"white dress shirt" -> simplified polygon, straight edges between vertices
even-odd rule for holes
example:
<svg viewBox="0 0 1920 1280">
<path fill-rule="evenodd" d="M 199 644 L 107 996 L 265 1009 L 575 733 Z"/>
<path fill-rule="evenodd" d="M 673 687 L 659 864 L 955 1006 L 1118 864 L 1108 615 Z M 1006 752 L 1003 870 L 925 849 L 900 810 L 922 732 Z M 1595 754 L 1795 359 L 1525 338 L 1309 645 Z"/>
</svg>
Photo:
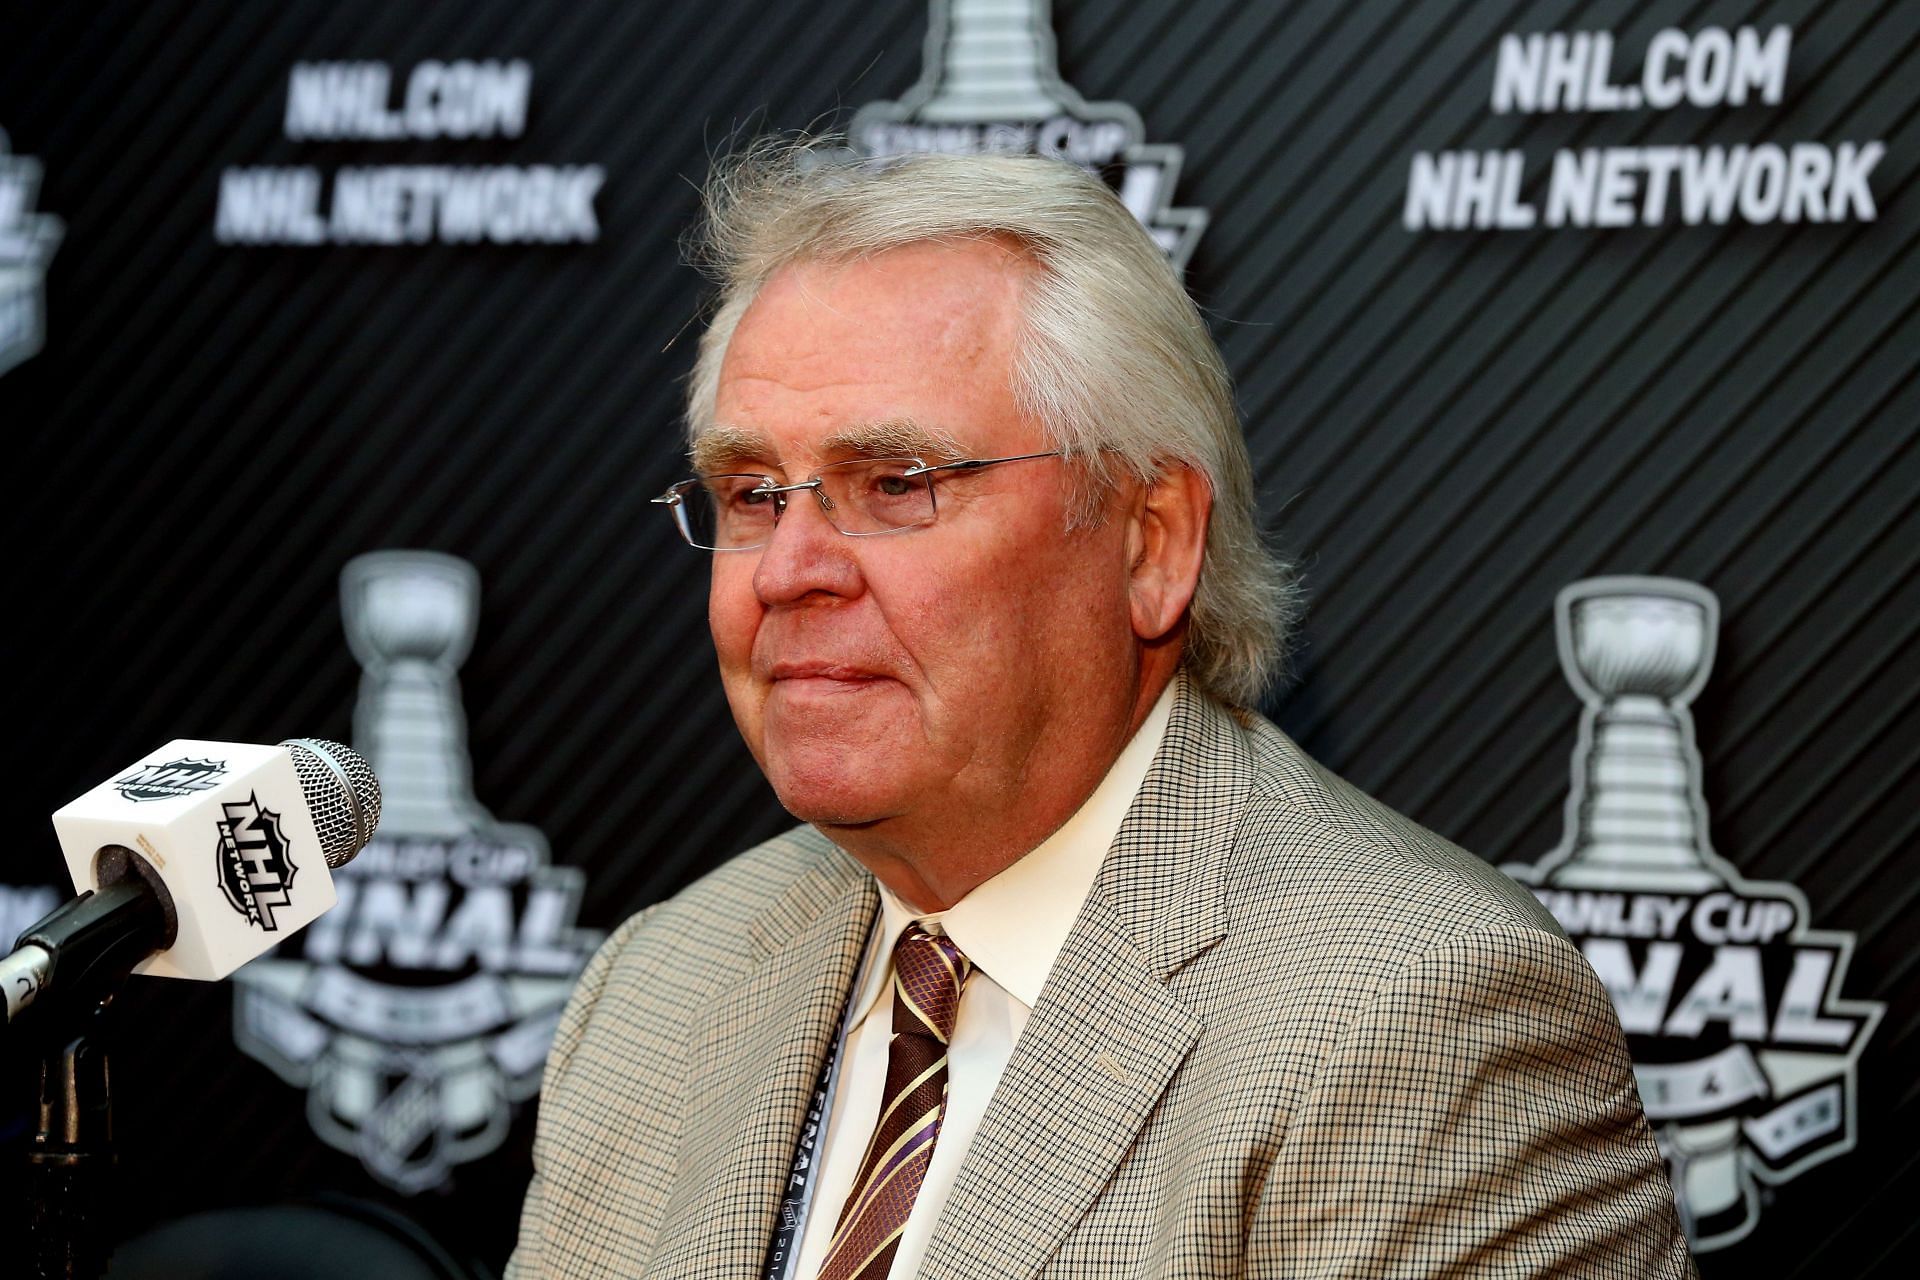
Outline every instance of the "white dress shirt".
<svg viewBox="0 0 1920 1280">
<path fill-rule="evenodd" d="M 809 1280 L 817 1276 L 878 1117 L 887 1066 L 891 1033 L 891 947 L 908 924 L 918 919 L 929 932 L 947 934 L 975 966 L 958 1007 L 950 1048 L 947 1104 L 933 1155 L 889 1273 L 896 1280 L 915 1275 L 937 1220 L 993 1093 L 1100 867 L 1158 751 L 1171 713 L 1174 687 L 1170 684 L 1095 791 L 1065 824 L 1027 855 L 977 887 L 946 911 L 917 914 L 881 884 L 881 906 L 856 985 L 851 1026 L 842 1057 L 797 1265 L 791 1275 Z"/>
</svg>

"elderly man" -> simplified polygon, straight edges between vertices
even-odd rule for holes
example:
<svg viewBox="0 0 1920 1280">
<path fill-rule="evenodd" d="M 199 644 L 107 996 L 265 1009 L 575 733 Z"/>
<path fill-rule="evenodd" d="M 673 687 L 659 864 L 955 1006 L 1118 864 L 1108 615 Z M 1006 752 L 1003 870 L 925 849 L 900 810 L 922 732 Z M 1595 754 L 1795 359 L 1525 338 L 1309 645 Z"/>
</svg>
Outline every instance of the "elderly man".
<svg viewBox="0 0 1920 1280">
<path fill-rule="evenodd" d="M 869 167 L 762 152 L 716 181 L 707 242 L 723 288 L 688 394 L 694 476 L 659 499 L 688 542 L 712 555 L 709 621 L 734 719 L 785 807 L 804 823 L 621 926 L 588 968 L 554 1040 L 514 1276 L 858 1278 L 1494 1275 L 1681 1276 L 1692 1268 L 1606 991 L 1547 915 L 1515 884 L 1323 770 L 1249 708 L 1275 665 L 1288 590 L 1255 530 L 1250 472 L 1221 358 L 1163 255 L 1102 184 L 1062 164 L 1019 158 L 927 158 Z"/>
</svg>

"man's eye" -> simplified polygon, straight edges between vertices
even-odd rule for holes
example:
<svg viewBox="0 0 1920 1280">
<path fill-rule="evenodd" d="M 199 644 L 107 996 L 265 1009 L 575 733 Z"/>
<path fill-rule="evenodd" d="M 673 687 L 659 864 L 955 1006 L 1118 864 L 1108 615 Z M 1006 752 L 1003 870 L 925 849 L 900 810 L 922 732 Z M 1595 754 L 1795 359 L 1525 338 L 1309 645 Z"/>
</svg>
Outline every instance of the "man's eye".
<svg viewBox="0 0 1920 1280">
<path fill-rule="evenodd" d="M 720 481 L 709 486 L 709 492 L 718 506 L 734 508 L 751 508 L 768 504 L 776 496 L 766 492 L 760 487 L 765 483 L 760 481 Z"/>
<path fill-rule="evenodd" d="M 875 487 L 881 495 L 891 497 L 902 497 L 912 492 L 916 486 L 912 479 L 898 474 L 882 474 L 875 479 Z"/>
</svg>

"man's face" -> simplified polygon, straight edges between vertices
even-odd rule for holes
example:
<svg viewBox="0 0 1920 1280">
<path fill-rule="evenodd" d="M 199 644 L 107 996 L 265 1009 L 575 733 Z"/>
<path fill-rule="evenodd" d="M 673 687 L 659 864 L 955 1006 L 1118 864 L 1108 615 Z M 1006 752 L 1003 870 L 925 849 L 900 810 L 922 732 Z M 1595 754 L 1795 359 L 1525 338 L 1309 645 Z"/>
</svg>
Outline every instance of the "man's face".
<svg viewBox="0 0 1920 1280">
<path fill-rule="evenodd" d="M 725 687 L 740 730 L 786 807 L 803 820 L 840 827 L 880 824 L 911 838 L 1068 790 L 1070 813 L 1123 744 L 1138 662 L 1129 619 L 1125 520 L 1113 519 L 1067 533 L 1074 464 L 1052 457 L 937 478 L 938 519 L 930 526 L 878 537 L 845 537 L 830 525 L 810 492 L 795 492 L 765 548 L 714 554 L 709 616 Z M 945 433 L 968 459 L 1023 454 L 1051 448 L 1038 425 L 1017 408 L 1011 388 L 1026 260 L 995 242 L 912 245 L 849 264 L 797 262 L 771 277 L 739 324 L 723 362 L 714 417 L 728 449 L 702 456 L 703 469 L 771 474 L 790 484 L 851 456 L 901 453 L 889 436 Z"/>
</svg>

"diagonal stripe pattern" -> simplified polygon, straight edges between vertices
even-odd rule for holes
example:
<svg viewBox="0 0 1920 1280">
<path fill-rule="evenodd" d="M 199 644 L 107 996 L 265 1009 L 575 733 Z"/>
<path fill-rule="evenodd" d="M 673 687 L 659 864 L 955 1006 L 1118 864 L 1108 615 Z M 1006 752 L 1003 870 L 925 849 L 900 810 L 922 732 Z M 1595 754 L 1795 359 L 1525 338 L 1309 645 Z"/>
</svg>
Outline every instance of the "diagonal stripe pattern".
<svg viewBox="0 0 1920 1280">
<path fill-rule="evenodd" d="M 930 934 L 917 923 L 904 930 L 894 949 L 893 1017 L 888 1066 L 878 1122 L 840 1217 L 818 1280 L 879 1280 L 887 1275 L 934 1150 L 944 1113 L 948 1079 L 948 1047 L 962 990 L 973 966 L 949 938 Z"/>
</svg>

